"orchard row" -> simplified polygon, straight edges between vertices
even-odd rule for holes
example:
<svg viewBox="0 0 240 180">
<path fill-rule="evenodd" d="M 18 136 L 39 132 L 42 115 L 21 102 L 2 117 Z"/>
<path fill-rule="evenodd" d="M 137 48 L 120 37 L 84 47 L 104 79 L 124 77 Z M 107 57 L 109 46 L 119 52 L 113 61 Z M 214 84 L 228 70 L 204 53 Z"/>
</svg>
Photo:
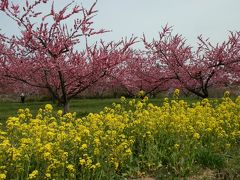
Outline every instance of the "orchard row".
<svg viewBox="0 0 240 180">
<path fill-rule="evenodd" d="M 174 34 L 172 28 L 167 26 L 163 27 L 157 38 L 150 41 L 143 34 L 143 37 L 134 37 L 123 39 L 117 42 L 105 42 L 101 41 L 90 45 L 87 40 L 95 35 L 107 33 L 108 30 L 101 29 L 96 31 L 93 27 L 93 18 L 96 14 L 97 10 L 95 10 L 96 3 L 93 4 L 91 8 L 87 9 L 77 5 L 69 4 L 59 11 L 54 8 L 54 4 L 49 6 L 50 0 L 41 0 L 29 3 L 27 0 L 20 4 L 12 3 L 11 5 L 8 0 L 3 0 L 0 4 L 1 13 L 4 13 L 11 18 L 19 27 L 21 32 L 11 37 L 7 37 L 2 31 L 0 35 L 0 75 L 1 91 L 9 93 L 19 91 L 48 92 L 55 99 L 65 106 L 65 111 L 68 111 L 68 104 L 71 99 L 91 87 L 98 91 L 109 89 L 116 87 L 121 89 L 130 95 L 134 95 L 142 89 L 148 94 L 170 89 L 178 88 L 204 98 L 209 96 L 209 88 L 230 85 L 238 85 L 239 81 L 240 45 L 240 32 L 230 32 L 227 40 L 216 45 L 200 36 L 198 38 L 198 46 L 194 48 L 190 45 L 186 44 L 185 38 L 178 34 Z M 43 12 L 38 12 L 38 6 L 43 6 L 50 7 L 49 13 Z M 140 49 L 133 48 L 136 43 L 143 43 L 144 48 Z M 73 24 L 69 22 L 73 20 Z"/>
</svg>

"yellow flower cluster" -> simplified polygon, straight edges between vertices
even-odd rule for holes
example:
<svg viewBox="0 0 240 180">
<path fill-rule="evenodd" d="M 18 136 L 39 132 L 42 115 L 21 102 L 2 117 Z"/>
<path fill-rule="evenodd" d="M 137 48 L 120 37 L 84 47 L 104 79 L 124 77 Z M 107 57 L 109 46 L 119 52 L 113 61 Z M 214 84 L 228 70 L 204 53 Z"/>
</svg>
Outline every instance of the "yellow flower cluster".
<svg viewBox="0 0 240 180">
<path fill-rule="evenodd" d="M 129 101 L 121 97 L 121 104 L 114 104 L 111 108 L 107 107 L 99 113 L 95 114 L 91 113 L 87 116 L 82 118 L 76 118 L 76 114 L 68 113 L 63 115 L 62 111 L 54 112 L 52 106 L 48 104 L 33 117 L 29 109 L 19 109 L 17 117 L 9 117 L 6 123 L 6 128 L 0 129 L 0 179 L 85 179 L 91 177 L 98 179 L 115 176 L 117 177 L 135 167 L 147 170 L 148 168 L 155 169 L 160 168 L 165 165 L 174 169 L 179 172 L 187 165 L 197 163 L 195 156 L 199 150 L 206 147 L 212 150 L 212 152 L 223 153 L 230 152 L 232 148 L 239 146 L 240 132 L 240 96 L 234 102 L 226 94 L 222 100 L 214 105 L 205 99 L 194 104 L 189 104 L 185 101 L 176 99 L 172 100 L 165 98 L 162 106 L 156 106 L 148 102 L 148 98 L 137 100 L 134 99 Z"/>
</svg>

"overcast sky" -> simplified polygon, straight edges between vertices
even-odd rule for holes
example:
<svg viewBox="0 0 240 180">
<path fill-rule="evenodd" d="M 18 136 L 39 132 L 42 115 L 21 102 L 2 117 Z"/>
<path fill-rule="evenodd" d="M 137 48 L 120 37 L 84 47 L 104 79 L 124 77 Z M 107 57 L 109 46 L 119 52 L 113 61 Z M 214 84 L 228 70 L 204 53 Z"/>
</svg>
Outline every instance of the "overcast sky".
<svg viewBox="0 0 240 180">
<path fill-rule="evenodd" d="M 173 26 L 175 32 L 183 35 L 191 45 L 195 45 L 197 36 L 201 34 L 205 37 L 209 37 L 214 42 L 220 42 L 226 39 L 229 31 L 240 31 L 240 0 L 98 0 L 97 6 L 96 6 L 99 11 L 97 16 L 95 18 L 95 27 L 109 29 L 113 31 L 105 34 L 101 37 L 107 41 L 114 40 L 118 40 L 125 36 L 129 37 L 133 34 L 140 37 L 144 32 L 149 40 L 158 36 L 158 31 L 160 31 L 162 26 L 168 23 L 169 25 Z M 4 17 L 5 16 L 0 12 L 0 26 L 2 32 L 6 32 L 9 34 L 16 32 L 16 28 L 13 28 L 12 21 Z M 89 7 L 93 0 L 76 0 L 77 3 L 81 3 L 85 6 Z M 61 6 L 62 2 L 66 2 L 66 0 L 55 0 L 59 3 L 58 6 Z M 97 40 L 98 38 L 94 36 L 93 40 Z"/>
</svg>

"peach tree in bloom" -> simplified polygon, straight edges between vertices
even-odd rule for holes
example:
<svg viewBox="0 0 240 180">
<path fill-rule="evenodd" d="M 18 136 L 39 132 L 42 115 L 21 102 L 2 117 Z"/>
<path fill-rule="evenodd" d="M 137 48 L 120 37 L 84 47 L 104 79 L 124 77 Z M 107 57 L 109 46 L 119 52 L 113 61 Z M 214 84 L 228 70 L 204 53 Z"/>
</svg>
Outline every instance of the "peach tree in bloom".
<svg viewBox="0 0 240 180">
<path fill-rule="evenodd" d="M 227 40 L 222 43 L 214 45 L 207 39 L 205 39 L 201 36 L 198 37 L 198 43 L 197 50 L 194 51 L 192 46 L 187 45 L 185 39 L 179 34 L 174 35 L 171 27 L 165 26 L 159 34 L 159 39 L 154 39 L 150 42 L 146 41 L 145 35 L 142 39 L 148 53 L 154 61 L 165 68 L 168 77 L 171 82 L 171 86 L 180 87 L 178 88 L 184 89 L 200 97 L 205 98 L 209 96 L 209 87 L 217 87 L 231 84 L 229 83 L 237 82 L 239 78 L 238 73 L 240 65 L 240 32 L 231 32 Z M 161 77 L 161 74 L 156 73 L 156 76 Z"/>
<path fill-rule="evenodd" d="M 10 37 L 3 37 L 6 49 L 4 57 L 1 58 L 1 71 L 4 77 L 9 80 L 23 83 L 29 86 L 47 90 L 58 102 L 64 105 L 64 110 L 66 113 L 69 109 L 69 101 L 74 97 L 83 91 L 92 86 L 102 78 L 111 72 L 113 68 L 127 59 L 130 53 L 129 47 L 136 42 L 134 37 L 116 42 L 106 43 L 102 41 L 93 45 L 89 45 L 87 40 L 92 36 L 108 32 L 104 29 L 96 30 L 93 27 L 93 18 L 96 14 L 98 10 L 95 10 L 96 2 L 88 9 L 78 5 L 73 0 L 61 9 L 57 10 L 54 5 L 58 1 L 42 0 L 30 1 L 26 0 L 18 4 L 5 0 L 0 3 L 1 12 L 4 13 L 14 21 L 22 32 L 18 35 Z M 48 13 L 44 13 L 38 10 L 41 7 L 51 7 Z"/>
<path fill-rule="evenodd" d="M 167 89 L 168 89 L 168 82 L 170 82 L 171 78 L 170 74 L 168 73 L 168 69 L 158 64 L 152 56 L 147 54 L 146 52 L 142 50 L 137 50 L 139 51 L 133 51 L 132 57 L 127 61 L 126 62 L 122 67 L 115 69 L 115 73 L 112 73 L 112 80 L 111 82 L 116 86 L 118 85 L 124 89 L 128 96 L 133 96 L 137 95 L 140 91 L 144 91 L 146 96 L 147 95 L 156 95 L 159 91 L 163 91 Z"/>
</svg>

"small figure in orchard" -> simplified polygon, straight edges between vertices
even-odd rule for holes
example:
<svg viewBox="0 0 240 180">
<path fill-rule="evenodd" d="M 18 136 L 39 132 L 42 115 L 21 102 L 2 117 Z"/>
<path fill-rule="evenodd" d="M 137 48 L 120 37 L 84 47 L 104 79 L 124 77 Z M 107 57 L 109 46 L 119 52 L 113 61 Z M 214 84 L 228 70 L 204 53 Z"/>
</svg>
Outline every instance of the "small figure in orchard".
<svg viewBox="0 0 240 180">
<path fill-rule="evenodd" d="M 25 94 L 23 93 L 22 92 L 20 96 L 21 100 L 21 103 L 24 103 L 25 101 Z"/>
</svg>

